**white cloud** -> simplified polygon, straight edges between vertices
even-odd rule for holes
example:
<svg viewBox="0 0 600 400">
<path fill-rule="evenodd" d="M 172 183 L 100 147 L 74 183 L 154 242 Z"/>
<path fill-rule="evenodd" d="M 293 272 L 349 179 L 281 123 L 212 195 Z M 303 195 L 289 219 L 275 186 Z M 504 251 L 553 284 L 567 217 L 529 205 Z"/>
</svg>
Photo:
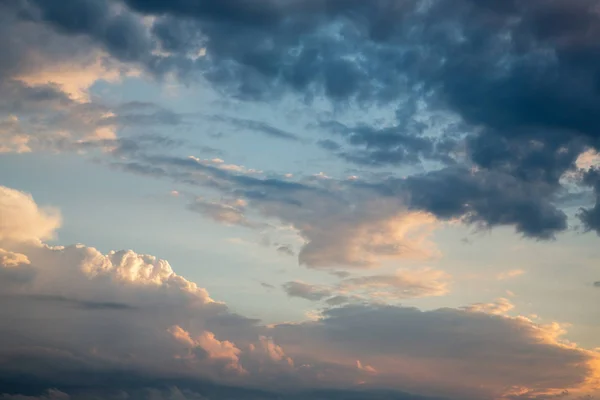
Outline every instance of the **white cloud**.
<svg viewBox="0 0 600 400">
<path fill-rule="evenodd" d="M 2 186 L 0 186 L 0 245 L 7 242 L 39 241 L 52 238 L 56 230 L 61 224 L 60 212 L 51 208 L 39 208 L 30 195 L 19 191 Z"/>
<path fill-rule="evenodd" d="M 500 298 L 495 301 L 491 303 L 475 303 L 471 305 L 464 308 L 466 310 L 470 312 L 475 312 L 486 313 L 496 315 L 504 315 L 515 308 L 513 304 L 508 299 L 504 298 Z"/>
</svg>

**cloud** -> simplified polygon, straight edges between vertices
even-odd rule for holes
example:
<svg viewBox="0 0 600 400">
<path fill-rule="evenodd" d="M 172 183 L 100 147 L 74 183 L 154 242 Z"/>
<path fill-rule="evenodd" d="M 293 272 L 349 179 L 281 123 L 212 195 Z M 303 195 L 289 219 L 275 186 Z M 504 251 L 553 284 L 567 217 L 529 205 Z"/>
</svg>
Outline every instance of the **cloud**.
<svg viewBox="0 0 600 400">
<path fill-rule="evenodd" d="M 28 257 L 23 254 L 16 253 L 2 249 L 0 249 L 0 264 L 6 267 L 16 267 L 22 264 L 29 264 Z"/>
<path fill-rule="evenodd" d="M 99 48 L 90 45 L 89 40 L 83 37 L 68 37 L 46 26 L 24 17 L 33 13 L 32 5 L 25 1 L 12 1 L 1 5 L 2 22 L 2 38 L 0 48 L 5 56 L 0 66 L 0 91 L 3 99 L 0 104 L 0 148 L 2 152 L 25 152 L 50 148 L 55 149 L 60 148 L 61 142 L 84 140 L 109 139 L 115 137 L 115 127 L 98 123 L 107 115 L 107 109 L 91 102 L 88 90 L 95 81 L 102 80 L 115 82 L 123 76 L 134 73 L 136 67 L 120 63 Z"/>
<path fill-rule="evenodd" d="M 215 221 L 229 225 L 238 225 L 252 228 L 258 226 L 248 221 L 244 214 L 246 203 L 244 200 L 240 199 L 230 201 L 218 202 L 208 201 L 201 198 L 197 198 L 187 207 L 192 211 L 197 212 Z"/>
<path fill-rule="evenodd" d="M 440 254 L 430 239 L 433 231 L 440 226 L 439 221 L 430 213 L 409 209 L 400 196 L 383 196 L 369 185 L 354 185 L 352 181 L 340 181 L 332 179 L 309 179 L 293 181 L 243 168 L 227 168 L 223 160 L 202 160 L 195 157 L 182 158 L 161 156 L 147 156 L 138 161 L 115 163 L 120 168 L 138 173 L 170 178 L 189 184 L 218 190 L 223 196 L 245 200 L 247 204 L 244 208 L 269 220 L 275 219 L 284 226 L 291 226 L 305 242 L 298 255 L 299 263 L 312 268 L 328 268 L 337 267 L 368 268 L 377 267 L 383 259 L 429 259 Z M 239 222 L 241 207 L 236 207 L 236 211 L 226 207 Z M 208 204 L 200 203 L 200 210 L 208 213 Z M 223 210 L 221 206 L 210 206 L 214 216 L 214 207 Z"/>
<path fill-rule="evenodd" d="M 476 303 L 466 307 L 464 309 L 470 312 L 478 312 L 491 314 L 496 315 L 503 315 L 510 311 L 514 309 L 514 305 L 508 299 L 502 298 L 498 298 L 495 302 L 491 303 Z"/>
<path fill-rule="evenodd" d="M 294 357 L 297 351 L 303 351 L 305 357 L 345 357 L 366 362 L 378 371 L 377 381 L 389 381 L 407 388 L 423 387 L 422 394 L 464 398 L 502 398 L 517 387 L 522 388 L 525 398 L 563 392 L 565 386 L 588 386 L 586 378 L 594 375 L 597 355 L 561 342 L 560 337 L 565 331 L 558 325 L 538 325 L 522 317 L 513 318 L 476 311 L 448 309 L 422 311 L 412 308 L 376 305 L 353 305 L 324 311 L 321 319 L 300 324 L 280 325 L 273 328 L 272 336 Z"/>
<path fill-rule="evenodd" d="M 90 96 L 87 90 L 96 82 L 100 80 L 114 83 L 118 81 L 123 77 L 129 75 L 136 75 L 140 73 L 129 66 L 123 64 L 119 64 L 111 60 L 108 55 L 99 52 L 88 55 L 86 59 L 78 60 L 69 60 L 65 62 L 53 64 L 48 64 L 45 57 L 34 54 L 32 56 L 34 62 L 43 65 L 43 69 L 31 71 L 23 75 L 17 74 L 14 79 L 30 86 L 56 85 L 73 100 L 77 102 L 90 102 Z"/>
<path fill-rule="evenodd" d="M 124 392 L 145 400 L 150 392 L 168 398 L 178 395 L 213 399 L 326 398 L 415 399 L 399 390 L 446 398 L 499 398 L 517 390 L 531 397 L 567 389 L 577 392 L 586 388 L 595 373 L 597 354 L 561 340 L 565 328 L 559 324 L 539 325 L 525 318 L 501 315 L 498 308 L 476 305 L 470 308 L 423 311 L 407 307 L 371 304 L 348 304 L 324 309 L 316 320 L 266 326 L 234 313 L 224 304 L 213 300 L 205 289 L 175 273 L 167 261 L 129 251 L 114 251 L 104 254 L 83 245 L 52 247 L 31 239 L 40 233 L 9 236 L 18 243 L 19 254 L 4 248 L 2 255 L 0 294 L 2 298 L 0 337 L 0 391 L 8 396 L 50 397 L 67 395 L 74 399 L 123 397 Z M 443 290 L 444 286 L 433 281 L 445 278 L 441 272 L 423 271 L 387 276 L 346 277 L 336 290 L 384 290 L 389 286 L 403 295 L 418 296 Z M 312 287 L 289 285 L 303 295 L 326 299 Z M 30 196 L 8 189 L 7 194 L 33 204 Z M 15 228 L 5 225 L 0 231 L 4 238 Z M 0 203 L 3 214 L 15 204 Z M 373 388 L 391 389 L 381 393 Z"/>
<path fill-rule="evenodd" d="M 592 168 L 600 166 L 600 154 L 596 151 L 592 149 L 589 149 L 579 155 L 576 161 L 577 168 L 581 169 L 588 170 Z"/>
<path fill-rule="evenodd" d="M 454 136 L 458 139 L 457 131 L 461 128 L 455 123 L 443 123 L 439 117 L 437 118 L 419 115 L 424 112 L 416 110 L 411 104 L 402 104 L 397 107 L 403 112 L 397 112 L 398 123 L 392 126 L 378 127 L 363 123 L 353 127 L 335 121 L 320 123 L 321 128 L 342 137 L 349 146 L 350 150 L 340 150 L 341 146 L 329 139 L 321 140 L 318 145 L 333 152 L 347 161 L 363 166 L 411 165 L 420 164 L 422 160 L 441 160 L 452 163 L 451 148 Z"/>
<path fill-rule="evenodd" d="M 506 280 L 518 277 L 526 273 L 526 271 L 519 269 L 514 269 L 498 274 L 495 279 L 502 280 Z"/>
<path fill-rule="evenodd" d="M 105 1 L 81 2 L 72 0 L 75 12 L 70 14 L 43 2 L 31 2 L 39 11 L 41 20 L 63 32 L 86 35 L 121 60 L 141 62 L 156 73 L 174 68 L 185 71 L 200 69 L 214 83 L 246 97 L 263 97 L 288 90 L 310 95 L 322 94 L 335 101 L 354 99 L 371 104 L 386 103 L 404 97 L 410 89 L 419 88 L 433 91 L 445 106 L 460 113 L 466 120 L 504 130 L 507 138 L 514 127 L 542 126 L 576 130 L 589 135 L 595 126 L 588 116 L 598 108 L 597 97 L 587 84 L 593 79 L 595 43 L 590 42 L 587 32 L 598 30 L 599 25 L 593 2 L 585 0 L 566 5 L 561 2 L 510 4 L 502 7 L 469 1 L 425 3 L 415 0 L 397 4 L 380 1 L 373 3 L 324 1 L 312 4 L 296 1 L 284 4 L 271 0 L 258 7 L 250 3 L 229 2 L 223 5 L 153 2 L 149 4 L 136 0 L 124 0 L 125 7 L 116 14 Z M 76 24 L 74 14 L 84 15 L 98 15 L 97 20 Z M 120 42 L 106 33 L 109 27 L 128 39 Z M 143 22 L 143 16 L 153 16 L 149 32 Z M 195 59 L 188 56 L 201 50 L 206 56 Z M 569 14 L 562 24 L 557 23 L 558 15 Z M 165 55 L 153 54 L 159 47 Z M 469 85 L 474 76 L 477 84 Z"/>
<path fill-rule="evenodd" d="M 567 229 L 567 215 L 553 204 L 549 196 L 552 189 L 542 184 L 526 183 L 509 175 L 486 170 L 469 171 L 465 169 L 451 167 L 424 174 L 410 176 L 393 184 L 397 193 L 407 192 L 410 206 L 419 209 L 424 209 L 442 219 L 461 218 L 464 222 L 490 228 L 497 226 L 510 225 L 514 226 L 516 231 L 527 237 L 542 239 L 551 239 L 557 233 Z"/>
<path fill-rule="evenodd" d="M 39 208 L 30 195 L 19 191 L 2 186 L 0 186 L 0 244 L 7 242 L 39 241 L 52 238 L 56 230 L 61 224 L 60 212 L 51 208 Z"/>
<path fill-rule="evenodd" d="M 414 298 L 437 296 L 448 294 L 448 290 L 450 275 L 442 271 L 425 268 L 418 270 L 398 270 L 396 274 L 390 275 L 374 275 L 343 279 L 339 287 L 344 291 L 355 292 L 365 292 L 369 294 L 364 297 L 385 300 L 396 300 Z"/>
<path fill-rule="evenodd" d="M 373 203 L 363 205 L 361 212 L 348 215 L 339 210 L 335 213 L 330 214 L 320 222 L 311 219 L 310 224 L 299 232 L 309 241 L 301 250 L 299 254 L 300 263 L 313 267 L 337 267 L 341 266 L 366 267 L 372 267 L 377 265 L 380 258 L 404 258 L 427 259 L 437 254 L 434 244 L 429 241 L 430 235 L 437 225 L 436 219 L 429 214 L 405 212 L 400 207 L 396 214 L 385 208 L 398 206 L 389 205 L 384 201 L 374 201 Z"/>
<path fill-rule="evenodd" d="M 590 231 L 595 231 L 600 236 L 600 169 L 596 168 L 591 168 L 583 175 L 583 184 L 592 188 L 597 201 L 594 206 L 590 208 L 581 208 L 578 216 L 585 228 Z"/>
<path fill-rule="evenodd" d="M 210 360 L 218 364 L 223 363 L 223 368 L 227 371 L 232 371 L 239 374 L 247 373 L 239 363 L 239 355 L 241 352 L 234 344 L 228 341 L 219 341 L 212 332 L 204 331 L 201 335 L 194 339 L 190 335 L 190 334 L 179 326 L 174 326 L 168 329 L 172 336 L 187 347 L 188 354 L 181 357 L 193 360 L 208 358 Z"/>
<path fill-rule="evenodd" d="M 216 116 L 212 118 L 217 121 L 230 124 L 239 129 L 258 132 L 273 138 L 281 139 L 296 142 L 301 140 L 300 137 L 295 134 L 286 131 L 272 126 L 264 122 L 260 121 L 224 116 Z"/>
<path fill-rule="evenodd" d="M 294 251 L 291 247 L 290 245 L 281 245 L 277 247 L 277 251 L 282 254 L 289 256 L 295 256 L 295 252 Z"/>
<path fill-rule="evenodd" d="M 39 396 L 12 395 L 4 394 L 0 397 L 0 399 L 5 400 L 69 400 L 72 398 L 68 394 L 54 389 L 49 389 L 46 394 Z"/>
<path fill-rule="evenodd" d="M 156 1 L 149 4 L 136 0 L 70 0 L 65 9 L 40 0 L 12 1 L 3 5 L 3 62 L 0 68 L 3 85 L 17 84 L 57 91 L 81 106 L 77 93 L 96 78 L 106 79 L 141 70 L 156 77 L 175 76 L 186 82 L 202 77 L 226 95 L 269 103 L 280 101 L 284 95 L 292 94 L 309 105 L 324 100 L 335 109 L 389 109 L 396 115 L 387 121 L 351 122 L 325 118 L 314 125 L 337 136 L 345 144 L 341 148 L 328 138 L 318 141 L 346 160 L 362 167 L 440 162 L 447 167 L 413 178 L 403 187 L 415 207 L 441 217 L 447 215 L 487 227 L 509 225 L 528 238 L 549 239 L 568 228 L 566 214 L 554 204 L 564 188 L 559 179 L 575 169 L 582 153 L 598 150 L 598 123 L 590 116 L 600 111 L 600 98 L 594 90 L 598 63 L 597 44 L 589 40 L 590 34 L 600 30 L 600 20 L 593 1 L 508 3 L 503 6 L 465 0 L 385 2 L 291 1 L 267 1 L 259 7 L 251 2 L 229 2 L 216 6 L 204 1 L 196 5 Z M 1 151 L 27 152 L 67 132 L 69 141 L 114 139 L 117 124 L 98 127 L 99 121 L 120 121 L 105 110 L 92 118 L 77 106 L 47 136 L 49 118 L 27 118 L 14 112 L 3 116 Z M 306 252 L 299 254 L 306 265 L 337 263 L 364 265 L 374 263 L 366 253 L 345 259 L 339 255 Z M 228 122 L 275 137 L 296 140 L 293 134 L 259 120 L 232 119 Z M 65 88 L 63 65 L 88 67 Z M 594 231 L 596 208 L 587 208 L 580 214 L 585 226 Z M 456 193 L 434 189 L 445 179 L 457 186 Z M 498 189 L 501 185 L 510 188 L 505 194 Z M 46 83 L 55 80 L 57 88 Z"/>
<path fill-rule="evenodd" d="M 553 200 L 554 187 L 541 183 L 527 183 L 509 174 L 474 168 L 450 167 L 400 178 L 390 178 L 376 181 L 299 178 L 293 181 L 258 173 L 251 177 L 216 168 L 204 161 L 193 158 L 149 157 L 143 160 L 120 164 L 121 168 L 171 178 L 190 184 L 209 187 L 246 200 L 250 209 L 266 218 L 274 218 L 287 225 L 291 225 L 306 242 L 299 252 L 299 263 L 315 268 L 347 267 L 364 268 L 377 266 L 384 258 L 409 258 L 428 259 L 438 254 L 434 244 L 429 241 L 432 232 L 442 225 L 443 221 L 457 221 L 483 229 L 490 229 L 501 226 L 511 226 L 525 237 L 548 241 L 568 228 L 566 213 L 557 207 Z"/>
<path fill-rule="evenodd" d="M 328 297 L 332 296 L 331 290 L 326 287 L 320 287 L 308 284 L 301 282 L 288 282 L 283 285 L 283 287 L 286 293 L 291 297 L 297 297 L 313 301 L 318 301 Z"/>
<path fill-rule="evenodd" d="M 372 275 L 357 277 L 344 277 L 338 284 L 329 286 L 323 285 L 314 285 L 296 281 L 284 283 L 283 288 L 287 295 L 291 297 L 297 297 L 312 301 L 322 301 L 331 306 L 336 306 L 349 303 L 394 303 L 402 300 L 416 298 L 441 296 L 447 294 L 450 276 L 443 271 L 430 269 L 422 269 L 418 270 L 398 270 L 394 275 Z"/>
</svg>

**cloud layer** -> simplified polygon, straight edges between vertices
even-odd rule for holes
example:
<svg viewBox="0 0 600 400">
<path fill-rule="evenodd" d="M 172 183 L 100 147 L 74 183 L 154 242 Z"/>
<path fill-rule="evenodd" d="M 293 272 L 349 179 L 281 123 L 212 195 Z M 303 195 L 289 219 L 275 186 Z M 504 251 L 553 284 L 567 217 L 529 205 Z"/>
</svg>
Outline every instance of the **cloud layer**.
<svg viewBox="0 0 600 400">
<path fill-rule="evenodd" d="M 109 391 L 105 385 L 117 372 L 121 376 L 111 389 L 137 392 L 166 385 L 202 394 L 216 385 L 225 394 L 228 386 L 275 387 L 293 397 L 293 392 L 303 388 L 379 387 L 447 398 L 496 398 L 517 393 L 528 398 L 569 389 L 582 390 L 596 374 L 597 354 L 560 340 L 563 330 L 559 324 L 539 325 L 523 317 L 504 316 L 511 307 L 476 305 L 467 308 L 424 311 L 405 307 L 365 303 L 326 308 L 316 321 L 266 326 L 232 312 L 226 305 L 211 299 L 206 290 L 176 274 L 166 261 L 128 251 L 118 251 L 103 255 L 95 249 L 81 245 L 56 248 L 29 240 L 31 235 L 14 236 L 2 254 L 0 295 L 3 299 L 0 356 L 4 391 L 26 394 L 23 375 L 50 398 L 72 392 L 75 399 L 86 391 Z M 342 279 L 338 291 L 394 289 L 402 296 L 437 295 L 444 289 L 433 280 L 441 277 L 437 272 Z M 32 232 L 24 225 L 47 221 L 47 215 L 30 213 L 35 204 L 29 195 L 2 187 L 0 204 L 4 216 L 21 223 L 19 232 Z M 331 295 L 331 290 L 308 290 L 297 283 L 286 286 L 290 294 L 317 300 Z M 254 389 L 240 390 L 239 398 L 271 398 L 266 392 L 260 397 Z M 403 399 L 412 397 L 398 393 L 385 398 Z M 3 238 L 15 228 L 3 228 Z M 221 399 L 224 394 L 214 394 L 207 398 Z M 51 233 L 49 228 L 40 234 Z"/>
<path fill-rule="evenodd" d="M 410 268 L 409 263 L 437 261 L 443 254 L 434 237 L 449 224 L 487 230 L 504 227 L 525 238 L 540 241 L 559 240 L 571 228 L 600 235 L 600 107 L 599 56 L 600 12 L 596 0 L 403 0 L 220 0 L 174 1 L 160 0 L 6 0 L 0 6 L 0 153 L 65 152 L 95 155 L 95 160 L 122 171 L 175 182 L 190 214 L 262 237 L 276 236 L 273 247 L 311 269 L 332 272 L 340 279 L 329 283 L 282 279 L 284 293 L 319 307 L 310 320 L 270 325 L 235 313 L 195 283 L 177 274 L 167 261 L 126 250 L 104 253 L 86 245 L 49 246 L 62 222 L 59 211 L 37 205 L 29 194 L 0 186 L 0 399 L 228 399 L 323 398 L 414 399 L 419 397 L 469 399 L 581 398 L 598 390 L 598 353 L 564 340 L 565 326 L 517 316 L 520 308 L 503 298 L 451 308 L 421 310 L 400 304 L 409 299 L 446 296 L 453 277 L 437 268 Z M 207 122 L 278 144 L 275 159 L 284 164 L 297 153 L 308 154 L 334 171 L 315 174 L 262 169 L 278 162 L 244 158 L 244 150 L 265 154 L 270 143 L 242 143 L 229 154 L 204 145 L 195 133 L 220 139 Z M 156 89 L 179 83 L 230 107 L 222 113 L 193 107 L 200 95 L 172 102 L 186 111 L 171 110 L 151 99 L 110 94 L 115 85 L 130 79 Z M 500 282 L 519 276 L 524 271 L 510 267 L 495 276 Z"/>
</svg>

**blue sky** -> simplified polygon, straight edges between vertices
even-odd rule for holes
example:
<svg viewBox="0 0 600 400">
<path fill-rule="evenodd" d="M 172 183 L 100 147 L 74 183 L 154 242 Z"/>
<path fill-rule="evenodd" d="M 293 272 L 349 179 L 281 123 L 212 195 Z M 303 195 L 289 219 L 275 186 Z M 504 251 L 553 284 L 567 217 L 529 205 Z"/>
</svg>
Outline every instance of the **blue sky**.
<svg viewBox="0 0 600 400">
<path fill-rule="evenodd" d="M 518 3 L 494 1 L 336 1 L 229 0 L 215 1 L 69 0 L 63 4 L 38 0 L 12 0 L 0 6 L 0 48 L 6 56 L 0 67 L 0 296 L 7 301 L 0 309 L 0 349 L 0 399 L 85 399 L 89 398 L 196 399 L 254 398 L 331 398 L 408 399 L 415 395 L 433 399 L 586 399 L 600 391 L 599 290 L 600 178 L 598 45 L 589 38 L 600 31 L 600 15 L 591 0 Z M 55 372 L 43 370 L 46 362 L 62 365 Z M 21 376 L 35 383 L 28 389 Z"/>
</svg>

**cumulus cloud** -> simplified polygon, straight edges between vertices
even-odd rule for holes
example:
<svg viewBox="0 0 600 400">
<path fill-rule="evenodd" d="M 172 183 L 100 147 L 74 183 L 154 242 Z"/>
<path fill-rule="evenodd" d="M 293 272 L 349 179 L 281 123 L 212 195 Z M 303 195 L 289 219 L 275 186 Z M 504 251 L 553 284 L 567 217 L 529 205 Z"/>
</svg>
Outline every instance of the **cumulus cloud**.
<svg viewBox="0 0 600 400">
<path fill-rule="evenodd" d="M 33 199 L 29 194 L 2 186 L 0 186 L 0 244 L 7 242 L 39 241 L 52 238 L 56 229 L 61 225 L 61 218 L 60 214 L 57 210 L 50 208 L 39 208 Z"/>
<path fill-rule="evenodd" d="M 4 249 L 2 255 L 0 295 L 2 299 L 0 337 L 0 390 L 9 398 L 68 396 L 73 399 L 124 397 L 123 393 L 131 393 L 132 398 L 146 399 L 150 392 L 169 398 L 175 394 L 193 398 L 307 398 L 351 398 L 414 399 L 396 389 L 433 396 L 456 398 L 500 398 L 517 390 L 531 397 L 566 389 L 583 390 L 595 374 L 597 354 L 561 340 L 565 328 L 559 324 L 539 325 L 525 318 L 500 315 L 508 301 L 493 307 L 477 305 L 463 309 L 443 309 L 423 312 L 412 308 L 366 304 L 337 306 L 323 310 L 316 320 L 290 324 L 265 325 L 232 312 L 225 304 L 213 300 L 205 290 L 175 273 L 166 261 L 128 251 L 103 253 L 84 245 L 52 247 L 31 239 L 32 233 L 10 237 L 21 241 L 18 253 Z M 414 275 L 350 277 L 342 281 L 338 290 L 364 287 L 377 290 L 390 286 L 407 295 L 416 296 L 444 288 L 425 280 L 445 277 L 437 271 L 423 271 Z M 357 384 L 391 389 L 385 396 L 380 392 L 339 391 L 319 392 L 323 388 L 354 388 Z M 3 213 L 10 209 L 13 217 L 28 216 L 32 207 L 13 208 L 14 203 L 0 203 Z M 35 204 L 30 196 L 14 191 L 4 191 L 13 197 Z M 321 293 L 296 285 L 294 289 L 319 299 Z M 14 228 L 7 225 L 2 227 L 3 238 Z M 7 273 L 17 273 L 18 279 L 5 279 Z M 260 387 L 283 391 L 275 393 Z M 299 389 L 314 388 L 314 393 Z"/>
<path fill-rule="evenodd" d="M 242 352 L 234 344 L 228 341 L 219 341 L 211 331 L 204 331 L 201 335 L 194 339 L 190 335 L 190 334 L 179 326 L 174 326 L 169 329 L 172 336 L 187 347 L 188 354 L 181 357 L 193 360 L 207 358 L 211 361 L 217 364 L 223 364 L 223 368 L 241 374 L 246 372 L 239 363 L 239 354 Z"/>
</svg>

